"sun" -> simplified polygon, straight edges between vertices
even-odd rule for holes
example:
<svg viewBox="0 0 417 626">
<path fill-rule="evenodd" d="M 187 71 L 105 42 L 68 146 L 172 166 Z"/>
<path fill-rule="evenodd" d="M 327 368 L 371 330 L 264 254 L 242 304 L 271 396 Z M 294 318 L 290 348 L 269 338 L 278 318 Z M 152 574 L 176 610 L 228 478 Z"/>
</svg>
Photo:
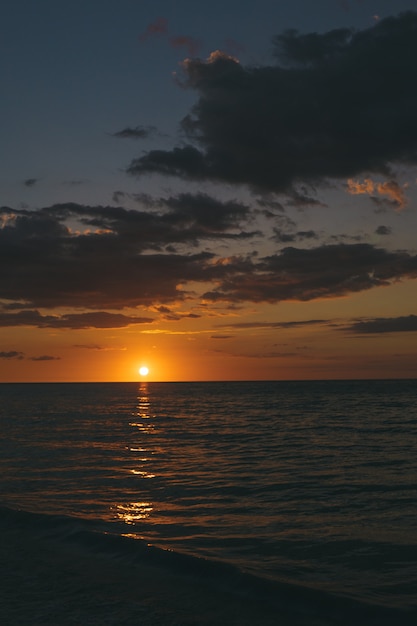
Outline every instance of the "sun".
<svg viewBox="0 0 417 626">
<path fill-rule="evenodd" d="M 138 371 L 141 376 L 147 376 L 149 372 L 149 371 L 148 367 L 144 366 L 141 366 Z"/>
</svg>

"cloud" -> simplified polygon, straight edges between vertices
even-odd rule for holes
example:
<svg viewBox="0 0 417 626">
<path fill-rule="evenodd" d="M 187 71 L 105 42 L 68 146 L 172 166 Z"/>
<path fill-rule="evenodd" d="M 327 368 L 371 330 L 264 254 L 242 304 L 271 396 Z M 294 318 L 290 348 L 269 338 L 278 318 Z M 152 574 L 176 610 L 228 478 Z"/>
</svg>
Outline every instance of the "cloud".
<svg viewBox="0 0 417 626">
<path fill-rule="evenodd" d="M 347 185 L 347 192 L 353 195 L 364 194 L 370 195 L 373 200 L 378 202 L 379 198 L 372 194 L 378 194 L 383 196 L 387 196 L 388 200 L 395 205 L 400 210 L 406 206 L 407 200 L 404 189 L 394 180 L 382 182 L 375 182 L 369 178 L 366 178 L 363 183 L 348 178 Z"/>
<path fill-rule="evenodd" d="M 31 357 L 30 358 L 29 360 L 36 361 L 48 361 L 61 360 L 60 357 L 58 357 L 47 355 L 43 355 L 39 356 Z"/>
<path fill-rule="evenodd" d="M 174 36 L 169 39 L 170 45 L 174 48 L 180 48 L 184 47 L 190 56 L 197 56 L 200 51 L 202 46 L 201 41 L 189 36 L 183 35 L 178 36 Z"/>
<path fill-rule="evenodd" d="M 30 178 L 25 180 L 24 181 L 24 185 L 27 187 L 32 187 L 36 185 L 36 183 L 40 180 L 37 178 Z"/>
<path fill-rule="evenodd" d="M 126 351 L 127 348 L 123 346 L 103 346 L 96 344 L 74 344 L 74 348 L 84 349 L 98 351 Z"/>
<path fill-rule="evenodd" d="M 179 49 L 184 48 L 190 56 L 197 56 L 201 48 L 201 41 L 189 35 L 173 35 L 169 36 L 168 20 L 163 17 L 159 17 L 148 25 L 145 31 L 139 36 L 139 40 L 143 43 L 156 36 L 168 37 L 168 41 L 170 46 L 175 49 Z"/>
<path fill-rule="evenodd" d="M 241 322 L 216 325 L 220 328 L 251 329 L 283 329 L 296 328 L 314 325 L 325 325 L 329 323 L 329 320 L 317 319 L 313 319 L 311 320 L 292 321 L 276 322 L 265 322 L 261 321 L 255 322 Z"/>
<path fill-rule="evenodd" d="M 375 233 L 376 234 L 383 236 L 389 235 L 392 233 L 392 229 L 391 228 L 384 225 L 381 225 L 376 228 Z"/>
<path fill-rule="evenodd" d="M 343 179 L 378 173 L 392 180 L 391 164 L 415 164 L 417 160 L 417 125 L 415 115 L 417 104 L 417 83 L 411 79 L 415 72 L 414 60 L 417 56 L 417 13 L 409 12 L 398 16 L 380 20 L 370 28 L 357 32 L 345 28 L 325 33 L 300 34 L 289 30 L 273 39 L 278 64 L 258 67 L 244 67 L 233 58 L 218 51 L 205 60 L 189 58 L 183 65 L 183 85 L 198 93 L 198 100 L 180 125 L 188 141 L 169 150 L 151 150 L 131 162 L 128 171 L 134 175 L 155 173 L 195 180 L 204 180 L 247 185 L 258 191 L 289 193 L 302 181 L 316 185 L 331 179 Z M 384 190 L 388 197 L 396 199 L 389 181 Z"/>
<path fill-rule="evenodd" d="M 149 137 L 157 132 L 156 126 L 137 126 L 133 128 L 131 127 L 126 127 L 120 131 L 119 131 L 111 135 L 118 138 L 139 139 L 144 139 Z"/>
<path fill-rule="evenodd" d="M 20 245 L 22 254 L 14 265 L 8 265 L 9 270 L 1 269 L 0 298 L 15 301 L 25 301 L 31 306 L 52 307 L 65 306 L 87 308 L 108 308 L 113 309 L 186 299 L 187 294 L 179 289 L 180 285 L 197 279 L 201 280 L 208 262 L 214 255 L 204 252 L 192 255 L 170 254 L 139 254 L 139 247 L 132 245 L 132 238 L 107 235 L 78 236 L 74 242 L 67 238 L 52 242 L 39 238 L 33 242 L 32 249 L 24 244 Z M 20 247 L 14 246 L 13 250 L 3 251 L 1 257 L 13 258 Z M 127 247 L 123 251 L 124 240 Z M 207 277 L 211 276 L 208 268 Z"/>
<path fill-rule="evenodd" d="M 406 332 L 417 332 L 417 315 L 409 315 L 407 316 L 403 316 L 391 318 L 375 318 L 356 321 L 342 329 L 358 334 L 370 335 L 375 334 Z"/>
<path fill-rule="evenodd" d="M 25 357 L 23 352 L 13 351 L 3 351 L 1 352 L 0 353 L 0 359 L 14 359 L 21 360 Z"/>
<path fill-rule="evenodd" d="M 172 224 L 176 228 L 183 228 L 193 224 L 197 226 L 208 234 L 213 232 L 217 233 L 221 232 L 225 232 L 232 228 L 240 228 L 240 224 L 249 217 L 249 206 L 236 201 L 220 201 L 206 194 L 202 193 L 193 194 L 187 193 L 182 193 L 177 196 L 159 200 L 159 204 L 166 207 L 170 212 L 163 218 Z M 249 233 L 250 236 L 255 233 Z"/>
<path fill-rule="evenodd" d="M 110 328 L 151 322 L 152 318 L 105 312 L 141 306 L 147 307 L 187 301 L 200 290 L 207 302 L 273 302 L 336 297 L 417 277 L 417 257 L 402 251 L 389 251 L 365 243 L 324 245 L 306 249 L 286 247 L 274 254 L 262 258 L 255 249 L 246 255 L 236 254 L 222 257 L 211 251 L 195 249 L 203 242 L 245 241 L 260 233 L 243 230 L 241 226 L 251 219 L 250 208 L 238 201 L 220 201 L 203 193 L 193 194 L 186 193 L 162 198 L 142 197 L 142 202 L 149 204 L 148 210 L 127 210 L 121 207 L 91 207 L 74 204 L 62 204 L 38 210 L 0 209 L 0 299 L 9 304 L 0 311 L 0 326 L 23 325 L 59 328 Z M 63 315 L 43 315 L 37 309 L 67 307 L 82 311 Z M 296 231 L 295 236 L 304 240 L 315 240 L 315 231 Z"/>
<path fill-rule="evenodd" d="M 325 245 L 310 249 L 284 248 L 280 253 L 254 261 L 247 259 L 240 269 L 226 266 L 223 277 L 219 279 L 217 288 L 205 294 L 205 299 L 213 301 L 223 301 L 275 302 L 287 300 L 309 301 L 315 299 L 338 297 L 380 286 L 386 286 L 402 278 L 417 278 L 417 256 L 412 256 L 404 252 L 392 252 L 366 244 L 349 244 Z"/>
<path fill-rule="evenodd" d="M 158 17 L 146 27 L 145 31 L 139 36 L 140 41 L 144 42 L 151 38 L 155 36 L 166 35 L 168 31 L 168 20 L 163 17 Z"/>
<path fill-rule="evenodd" d="M 120 207 L 91 207 L 74 204 L 57 205 L 36 211 L 0 209 L 0 287 L 0 298 L 12 301 L 24 301 L 30 307 L 49 307 L 64 306 L 88 308 L 117 308 L 167 302 L 186 298 L 187 294 L 181 290 L 181 285 L 205 277 L 209 280 L 213 270 L 208 262 L 215 256 L 212 252 L 176 253 L 172 247 L 177 244 L 197 247 L 200 240 L 246 239 L 255 235 L 242 229 L 242 224 L 249 215 L 249 208 L 237 201 L 220 202 L 204 194 L 183 194 L 152 202 L 152 211 L 127 210 Z M 154 208 L 155 202 L 162 208 L 158 212 Z"/>
<path fill-rule="evenodd" d="M 303 240 L 318 239 L 319 235 L 315 231 L 311 230 L 305 231 L 299 231 L 295 233 L 291 233 L 285 232 L 278 228 L 273 228 L 274 234 L 273 239 L 278 242 L 283 243 L 287 243 L 294 242 L 298 240 Z"/>
<path fill-rule="evenodd" d="M 77 313 L 61 315 L 42 315 L 36 310 L 19 310 L 21 311 L 10 313 L 11 312 L 0 311 L 0 327 L 25 326 L 34 326 L 40 328 L 64 328 L 77 329 L 100 328 L 120 328 L 135 324 L 152 323 L 154 318 L 129 316 L 118 313 L 112 313 L 104 311 L 98 311 L 83 313 Z"/>
</svg>

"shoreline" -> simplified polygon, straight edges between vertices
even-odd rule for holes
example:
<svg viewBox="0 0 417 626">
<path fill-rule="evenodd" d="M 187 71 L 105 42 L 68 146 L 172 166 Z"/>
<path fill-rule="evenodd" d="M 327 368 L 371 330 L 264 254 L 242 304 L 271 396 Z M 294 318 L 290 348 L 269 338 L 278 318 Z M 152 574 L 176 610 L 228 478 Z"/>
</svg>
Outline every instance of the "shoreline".
<svg viewBox="0 0 417 626">
<path fill-rule="evenodd" d="M 222 591 L 184 574 L 177 575 L 164 569 L 147 564 L 127 563 L 118 557 L 90 552 L 76 545 L 35 536 L 16 530 L 3 530 L 0 536 L 0 563 L 3 573 L 1 591 L 0 622 L 6 626 L 43 625 L 65 626 L 69 625 L 168 626 L 250 626 L 304 626 L 307 622 L 301 621 L 295 616 L 278 615 L 277 611 L 229 591 Z M 309 619 L 308 624 L 320 625 L 325 623 Z"/>
</svg>

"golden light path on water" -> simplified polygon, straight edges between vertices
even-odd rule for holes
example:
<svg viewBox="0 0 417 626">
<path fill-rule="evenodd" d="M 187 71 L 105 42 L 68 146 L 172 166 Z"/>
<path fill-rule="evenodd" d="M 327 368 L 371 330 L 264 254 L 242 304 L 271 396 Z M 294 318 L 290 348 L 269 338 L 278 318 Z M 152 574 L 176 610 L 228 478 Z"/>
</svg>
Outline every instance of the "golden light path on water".
<svg viewBox="0 0 417 626">
<path fill-rule="evenodd" d="M 152 416 L 150 412 L 150 401 L 146 382 L 141 382 L 138 392 L 138 399 L 137 410 L 132 414 L 136 419 L 128 424 L 136 431 L 145 435 L 153 434 L 154 426 L 151 421 Z M 116 517 L 127 524 L 132 525 L 141 520 L 148 519 L 154 509 L 152 502 L 144 501 L 129 502 L 116 504 L 115 509 Z M 143 469 L 144 465 L 149 461 L 151 452 L 145 447 L 137 447 L 133 446 L 128 446 L 129 451 L 133 453 L 139 453 L 135 460 L 141 465 L 129 470 L 131 474 L 138 476 L 144 479 L 152 479 L 156 475 Z M 138 370 L 141 375 L 146 376 L 149 371 L 147 367 L 143 366 Z M 137 535 L 133 535 L 137 538 Z"/>
</svg>

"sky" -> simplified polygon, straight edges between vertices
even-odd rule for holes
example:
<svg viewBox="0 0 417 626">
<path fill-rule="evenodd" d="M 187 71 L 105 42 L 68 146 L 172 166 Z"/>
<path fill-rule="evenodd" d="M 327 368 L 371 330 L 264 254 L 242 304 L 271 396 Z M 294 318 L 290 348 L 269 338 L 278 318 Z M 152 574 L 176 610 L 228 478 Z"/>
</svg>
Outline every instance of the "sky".
<svg viewBox="0 0 417 626">
<path fill-rule="evenodd" d="M 0 382 L 139 381 L 139 368 L 147 366 L 150 381 L 417 378 L 417 240 L 416 236 L 417 170 L 417 0 L 374 0 L 210 1 L 72 0 L 3 0 L 1 11 L 2 133 L 0 183 Z"/>
</svg>

